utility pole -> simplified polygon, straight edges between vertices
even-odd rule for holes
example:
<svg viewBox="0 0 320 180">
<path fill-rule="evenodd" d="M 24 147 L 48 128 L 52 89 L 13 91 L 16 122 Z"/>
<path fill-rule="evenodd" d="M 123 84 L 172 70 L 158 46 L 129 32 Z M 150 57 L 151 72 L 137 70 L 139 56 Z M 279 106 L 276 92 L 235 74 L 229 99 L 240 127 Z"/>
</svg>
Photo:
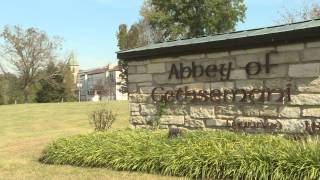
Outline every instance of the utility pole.
<svg viewBox="0 0 320 180">
<path fill-rule="evenodd" d="M 78 93 L 78 101 L 81 102 L 81 93 L 82 83 L 77 83 Z"/>
</svg>

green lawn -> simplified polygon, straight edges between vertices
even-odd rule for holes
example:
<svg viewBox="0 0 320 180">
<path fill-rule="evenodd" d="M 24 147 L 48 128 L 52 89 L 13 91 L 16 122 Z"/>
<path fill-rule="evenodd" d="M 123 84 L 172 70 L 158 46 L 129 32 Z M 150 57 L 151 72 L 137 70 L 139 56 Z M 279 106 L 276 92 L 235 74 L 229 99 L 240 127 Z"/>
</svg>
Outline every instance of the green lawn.
<svg viewBox="0 0 320 180">
<path fill-rule="evenodd" d="M 83 168 L 67 166 L 53 166 L 41 164 L 37 161 L 41 152 L 47 144 L 60 137 L 64 137 L 79 134 L 85 134 L 93 131 L 93 128 L 89 125 L 88 118 L 88 113 L 98 105 L 97 103 L 63 103 L 61 104 L 42 104 L 14 105 L 0 106 L 0 179 L 90 179 L 166 179 L 170 178 L 153 175 L 139 173 L 121 172 L 104 169 L 94 168 Z M 125 128 L 129 127 L 128 118 L 128 101 L 118 101 L 116 102 L 110 102 L 109 107 L 119 114 L 117 120 L 112 128 Z"/>
</svg>

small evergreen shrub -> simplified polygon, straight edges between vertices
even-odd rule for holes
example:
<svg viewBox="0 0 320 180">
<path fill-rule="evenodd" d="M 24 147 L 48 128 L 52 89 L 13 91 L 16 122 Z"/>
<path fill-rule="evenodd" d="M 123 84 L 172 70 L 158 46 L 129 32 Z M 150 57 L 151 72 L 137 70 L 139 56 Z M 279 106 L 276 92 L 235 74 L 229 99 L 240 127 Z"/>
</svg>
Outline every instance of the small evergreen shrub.
<svg viewBox="0 0 320 180">
<path fill-rule="evenodd" d="M 109 110 L 106 106 L 105 104 L 100 104 L 98 107 L 89 114 L 89 118 L 90 124 L 92 124 L 94 127 L 95 131 L 105 131 L 111 128 L 112 125 L 116 119 L 116 114 L 111 111 L 113 110 Z"/>
<path fill-rule="evenodd" d="M 174 176 L 181 176 L 200 179 L 286 179 L 290 180 L 295 179 L 320 179 L 320 145 L 318 139 L 310 139 L 303 141 L 295 141 L 278 136 L 266 135 L 247 135 L 221 131 L 196 131 L 186 132 L 183 136 L 176 138 L 168 138 L 166 130 L 162 131 L 132 130 L 121 130 L 113 131 L 94 133 L 87 135 L 82 135 L 60 139 L 54 142 L 45 149 L 39 161 L 50 164 L 64 164 L 77 166 L 100 167 L 104 167 L 118 170 L 137 171 Z"/>
</svg>

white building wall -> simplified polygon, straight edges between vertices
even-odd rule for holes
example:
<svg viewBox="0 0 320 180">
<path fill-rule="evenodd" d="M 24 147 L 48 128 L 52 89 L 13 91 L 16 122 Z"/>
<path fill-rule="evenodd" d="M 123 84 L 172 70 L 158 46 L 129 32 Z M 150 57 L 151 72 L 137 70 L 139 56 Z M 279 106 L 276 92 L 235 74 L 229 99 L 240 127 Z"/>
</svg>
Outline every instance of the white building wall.
<svg viewBox="0 0 320 180">
<path fill-rule="evenodd" d="M 128 95 L 126 94 L 122 94 L 120 91 L 121 86 L 117 84 L 122 80 L 120 76 L 121 71 L 107 71 L 107 72 L 96 74 L 91 74 L 81 73 L 80 76 L 80 81 L 82 85 L 81 91 L 80 96 L 81 94 L 81 101 L 91 101 L 104 100 L 102 101 L 109 100 L 128 100 Z M 112 87 L 107 87 L 110 88 L 111 92 L 109 96 L 105 95 L 100 96 L 96 94 L 92 91 L 98 83 L 104 83 L 108 82 L 109 85 L 110 83 Z M 110 78 L 110 80 L 107 79 Z"/>
</svg>

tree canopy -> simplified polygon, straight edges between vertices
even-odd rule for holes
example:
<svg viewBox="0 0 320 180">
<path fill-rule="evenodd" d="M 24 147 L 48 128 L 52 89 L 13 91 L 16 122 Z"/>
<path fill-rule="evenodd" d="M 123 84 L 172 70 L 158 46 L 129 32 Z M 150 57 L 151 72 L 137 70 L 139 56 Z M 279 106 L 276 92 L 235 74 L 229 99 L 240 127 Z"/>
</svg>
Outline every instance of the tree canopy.
<svg viewBox="0 0 320 180">
<path fill-rule="evenodd" d="M 24 102 L 29 102 L 29 98 L 31 91 L 32 87 L 36 82 L 36 80 L 39 74 L 40 70 L 44 68 L 48 61 L 55 59 L 55 52 L 60 46 L 61 40 L 54 38 L 53 39 L 49 38 L 47 34 L 35 28 L 30 28 L 24 29 L 18 26 L 10 27 L 11 26 L 6 26 L 3 31 L 0 35 L 3 39 L 4 43 L 2 47 L 3 56 L 7 61 L 7 63 L 11 64 L 17 73 L 21 81 L 21 86 L 23 90 L 24 96 Z"/>
<path fill-rule="evenodd" d="M 61 50 L 62 44 L 61 38 L 55 37 L 50 37 L 44 32 L 32 27 L 30 28 L 24 29 L 19 26 L 5 26 L 2 32 L 0 32 L 0 37 L 4 41 L 1 41 L 0 48 L 1 55 L 0 62 L 0 104 L 23 103 L 33 102 L 35 100 L 38 102 L 45 102 L 70 101 L 74 100 L 75 87 L 74 82 L 74 77 L 68 64 L 71 60 L 72 54 L 65 58 L 60 56 L 59 51 Z"/>
<path fill-rule="evenodd" d="M 240 21 L 244 22 L 246 7 L 243 0 L 146 0 L 144 6 L 141 11 L 143 18 L 148 20 L 153 28 L 161 32 L 164 40 L 173 40 L 187 38 L 193 38 L 195 37 L 212 35 L 218 33 L 226 32 L 235 30 L 236 23 Z"/>
<path fill-rule="evenodd" d="M 140 12 L 142 19 L 132 25 L 131 26 L 129 32 L 126 24 L 120 24 L 117 36 L 119 50 L 126 50 L 146 45 L 152 43 L 162 42 L 168 40 L 175 40 L 187 38 L 192 38 L 226 32 L 234 30 L 236 25 L 239 21 L 243 22 L 245 17 L 246 7 L 243 0 L 145 0 Z M 121 91 L 126 94 L 127 90 L 127 78 L 128 74 L 127 67 L 127 63 L 120 59 L 118 64 L 122 67 L 122 72 L 120 75 L 124 81 L 121 85 Z"/>
</svg>

